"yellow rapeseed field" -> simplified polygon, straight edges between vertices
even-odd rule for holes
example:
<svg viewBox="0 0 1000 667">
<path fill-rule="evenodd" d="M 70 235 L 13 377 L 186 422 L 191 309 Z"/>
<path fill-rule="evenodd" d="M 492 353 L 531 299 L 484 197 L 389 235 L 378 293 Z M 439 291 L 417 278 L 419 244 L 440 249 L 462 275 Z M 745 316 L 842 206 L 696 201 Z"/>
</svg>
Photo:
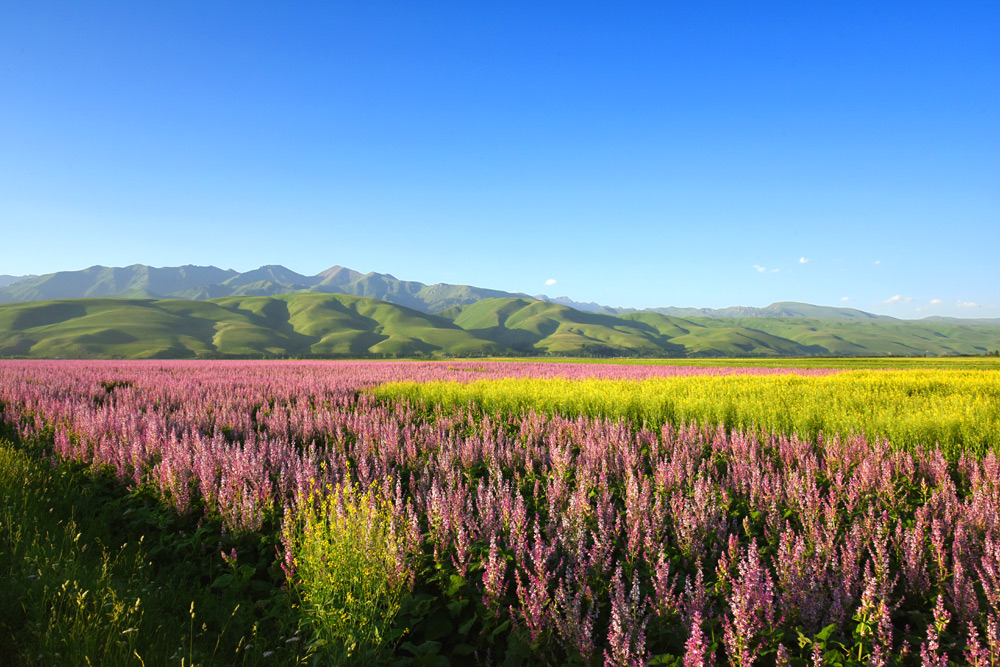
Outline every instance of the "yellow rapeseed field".
<svg viewBox="0 0 1000 667">
<path fill-rule="evenodd" d="M 1000 374 L 975 371 L 934 371 L 857 371 L 818 376 L 792 374 L 772 375 L 686 376 L 635 380 L 558 379 L 488 379 L 466 384 L 454 382 L 391 383 L 372 390 L 378 397 L 404 397 L 427 405 L 460 406 L 471 404 L 487 412 L 516 413 L 530 409 L 547 413 L 630 419 L 633 423 L 657 426 L 665 422 L 722 424 L 731 429 L 759 429 L 814 437 L 821 431 L 827 435 L 859 433 L 886 437 L 895 445 L 904 448 L 934 446 L 937 442 L 949 456 L 965 451 L 979 455 L 1000 446 Z"/>
</svg>

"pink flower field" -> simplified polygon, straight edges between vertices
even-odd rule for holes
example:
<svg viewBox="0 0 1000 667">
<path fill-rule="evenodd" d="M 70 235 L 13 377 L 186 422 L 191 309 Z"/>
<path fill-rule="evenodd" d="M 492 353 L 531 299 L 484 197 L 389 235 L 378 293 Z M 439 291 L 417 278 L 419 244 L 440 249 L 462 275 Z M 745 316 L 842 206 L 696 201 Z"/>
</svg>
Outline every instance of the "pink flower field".
<svg viewBox="0 0 1000 667">
<path fill-rule="evenodd" d="M 793 433 L 729 432 L 713 424 L 665 424 L 648 427 L 568 415 L 493 415 L 468 407 L 448 411 L 374 399 L 363 390 L 389 381 L 475 380 L 487 377 L 645 378 L 666 376 L 794 373 L 825 374 L 833 371 L 507 362 L 165 362 L 0 361 L 0 420 L 23 443 L 35 443 L 54 464 L 75 463 L 130 488 L 148 488 L 179 514 L 217 521 L 230 534 L 277 533 L 311 490 L 348 481 L 390 504 L 394 530 L 404 548 L 397 566 L 410 587 L 397 621 L 409 631 L 393 648 L 395 660 L 493 664 L 851 664 L 996 665 L 1000 657 L 1000 462 L 994 454 L 947 459 L 933 448 L 902 452 L 887 441 L 855 437 L 805 440 Z M 294 553 L 275 554 L 294 586 Z"/>
</svg>

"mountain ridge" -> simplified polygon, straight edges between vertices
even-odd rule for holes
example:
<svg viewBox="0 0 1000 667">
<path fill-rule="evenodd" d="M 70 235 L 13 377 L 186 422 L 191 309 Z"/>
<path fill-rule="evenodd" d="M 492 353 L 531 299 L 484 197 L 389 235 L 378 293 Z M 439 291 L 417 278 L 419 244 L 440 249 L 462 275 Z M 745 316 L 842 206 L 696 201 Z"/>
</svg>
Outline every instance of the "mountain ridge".
<svg viewBox="0 0 1000 667">
<path fill-rule="evenodd" d="M 34 277 L 33 275 L 23 276 L 17 276 L 2 274 L 0 274 L 0 288 L 4 287 L 11 284 L 18 282 L 23 279 L 28 278 Z"/>
<path fill-rule="evenodd" d="M 268 296 L 308 292 L 354 294 L 398 304 L 428 313 L 489 298 L 527 295 L 471 286 L 440 283 L 429 285 L 414 281 L 402 281 L 389 274 L 370 272 L 365 274 L 337 265 L 312 276 L 305 276 L 280 265 L 265 265 L 250 271 L 242 272 L 210 266 L 153 267 L 140 264 L 124 267 L 109 267 L 98 265 L 75 271 L 64 271 L 24 278 L 0 287 L 0 303 L 17 303 L 46 300 L 102 297 L 205 300 L 233 296 Z"/>
<path fill-rule="evenodd" d="M 429 284 L 398 279 L 391 274 L 374 272 L 362 273 L 337 264 L 312 276 L 303 275 L 281 265 L 266 265 L 244 272 L 210 266 L 183 265 L 176 267 L 156 267 L 140 264 L 124 267 L 92 266 L 82 270 L 58 272 L 35 276 L 0 276 L 0 303 L 17 303 L 46 300 L 101 297 L 205 300 L 237 296 L 273 296 L 298 293 L 352 294 L 392 303 L 430 314 L 492 298 L 525 298 L 566 306 L 582 312 L 619 316 L 637 313 L 656 313 L 667 316 L 726 319 L 792 317 L 831 320 L 857 320 L 902 321 L 885 315 L 878 315 L 855 309 L 814 305 L 800 302 L 776 302 L 764 307 L 736 306 L 726 308 L 652 307 L 643 309 L 612 307 L 592 302 L 578 302 L 566 297 L 530 296 L 526 294 L 465 285 L 442 283 Z M 4 285 L 3 278 L 18 278 Z M 948 321 L 965 321 L 958 318 L 944 318 Z"/>
</svg>

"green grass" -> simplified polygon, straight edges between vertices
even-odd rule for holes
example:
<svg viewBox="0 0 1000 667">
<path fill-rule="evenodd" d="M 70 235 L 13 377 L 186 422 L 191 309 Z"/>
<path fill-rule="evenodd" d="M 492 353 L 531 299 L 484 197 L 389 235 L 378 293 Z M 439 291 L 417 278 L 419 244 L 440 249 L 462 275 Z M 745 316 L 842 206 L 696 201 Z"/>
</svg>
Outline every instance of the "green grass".
<svg viewBox="0 0 1000 667">
<path fill-rule="evenodd" d="M 341 294 L 302 293 L 272 296 L 234 296 L 204 301 L 97 298 L 0 304 L 0 357 L 143 358 L 337 356 L 431 357 L 517 354 L 598 357 L 727 357 L 772 358 L 827 356 L 904 356 L 980 354 L 1000 349 L 1000 325 L 980 323 L 824 320 L 801 318 L 683 318 L 639 312 L 619 317 L 578 311 L 562 305 L 519 298 L 487 299 L 430 315 L 383 301 Z"/>
<path fill-rule="evenodd" d="M 1000 357 L 987 356 L 915 357 L 836 357 L 748 358 L 744 357 L 680 359 L 629 359 L 625 358 L 603 359 L 576 357 L 546 358 L 532 359 L 532 363 L 569 363 L 643 365 L 661 365 L 708 368 L 721 367 L 778 368 L 860 370 L 974 370 L 991 371 L 1000 370 Z M 510 357 L 492 357 L 483 361 L 494 361 L 525 362 L 524 358 Z"/>
<path fill-rule="evenodd" d="M 307 647 L 297 639 L 297 616 L 287 596 L 278 587 L 280 571 L 273 571 L 274 545 L 220 538 L 219 529 L 182 519 L 143 494 L 127 494 L 116 483 L 65 464 L 54 468 L 7 440 L 0 440 L 0 625 L 0 664 L 85 665 L 183 664 L 190 665 L 294 664 L 304 658 Z M 236 548 L 237 560 L 227 564 L 220 553 Z"/>
</svg>

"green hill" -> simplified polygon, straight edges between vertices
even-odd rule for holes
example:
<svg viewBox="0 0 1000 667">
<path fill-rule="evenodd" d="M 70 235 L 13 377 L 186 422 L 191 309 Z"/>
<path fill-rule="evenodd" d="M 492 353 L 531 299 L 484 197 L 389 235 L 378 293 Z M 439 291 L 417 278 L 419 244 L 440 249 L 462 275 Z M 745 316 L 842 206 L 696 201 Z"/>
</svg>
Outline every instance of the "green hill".
<svg viewBox="0 0 1000 667">
<path fill-rule="evenodd" d="M 269 296 L 230 296 L 207 300 L 90 298 L 0 304 L 0 357 L 151 358 L 324 356 L 329 357 L 422 357 L 504 355 L 550 355 L 614 357 L 730 357 L 847 356 L 980 354 L 1000 348 L 1000 323 L 918 322 L 864 319 L 825 320 L 805 318 L 684 318 L 649 312 L 615 316 L 577 311 L 564 305 L 525 298 L 484 299 L 431 315 L 400 305 L 354 295 L 303 293 Z"/>
<path fill-rule="evenodd" d="M 600 356 L 661 356 L 683 354 L 683 349 L 673 345 L 658 331 L 644 323 L 606 315 L 582 312 L 560 304 L 519 298 L 489 299 L 443 311 L 439 315 L 450 318 L 459 326 L 484 338 L 494 340 L 519 352 L 535 353 L 586 354 Z"/>
<path fill-rule="evenodd" d="M 344 356 L 417 356 L 495 352 L 490 342 L 481 340 L 444 319 L 380 301 L 347 295 L 297 294 L 268 297 L 232 297 L 203 301 L 186 300 L 96 299 L 61 300 L 20 304 L 0 304 L 0 356 L 65 357 L 187 358 L 199 356 L 278 356 L 301 355 Z"/>
</svg>

